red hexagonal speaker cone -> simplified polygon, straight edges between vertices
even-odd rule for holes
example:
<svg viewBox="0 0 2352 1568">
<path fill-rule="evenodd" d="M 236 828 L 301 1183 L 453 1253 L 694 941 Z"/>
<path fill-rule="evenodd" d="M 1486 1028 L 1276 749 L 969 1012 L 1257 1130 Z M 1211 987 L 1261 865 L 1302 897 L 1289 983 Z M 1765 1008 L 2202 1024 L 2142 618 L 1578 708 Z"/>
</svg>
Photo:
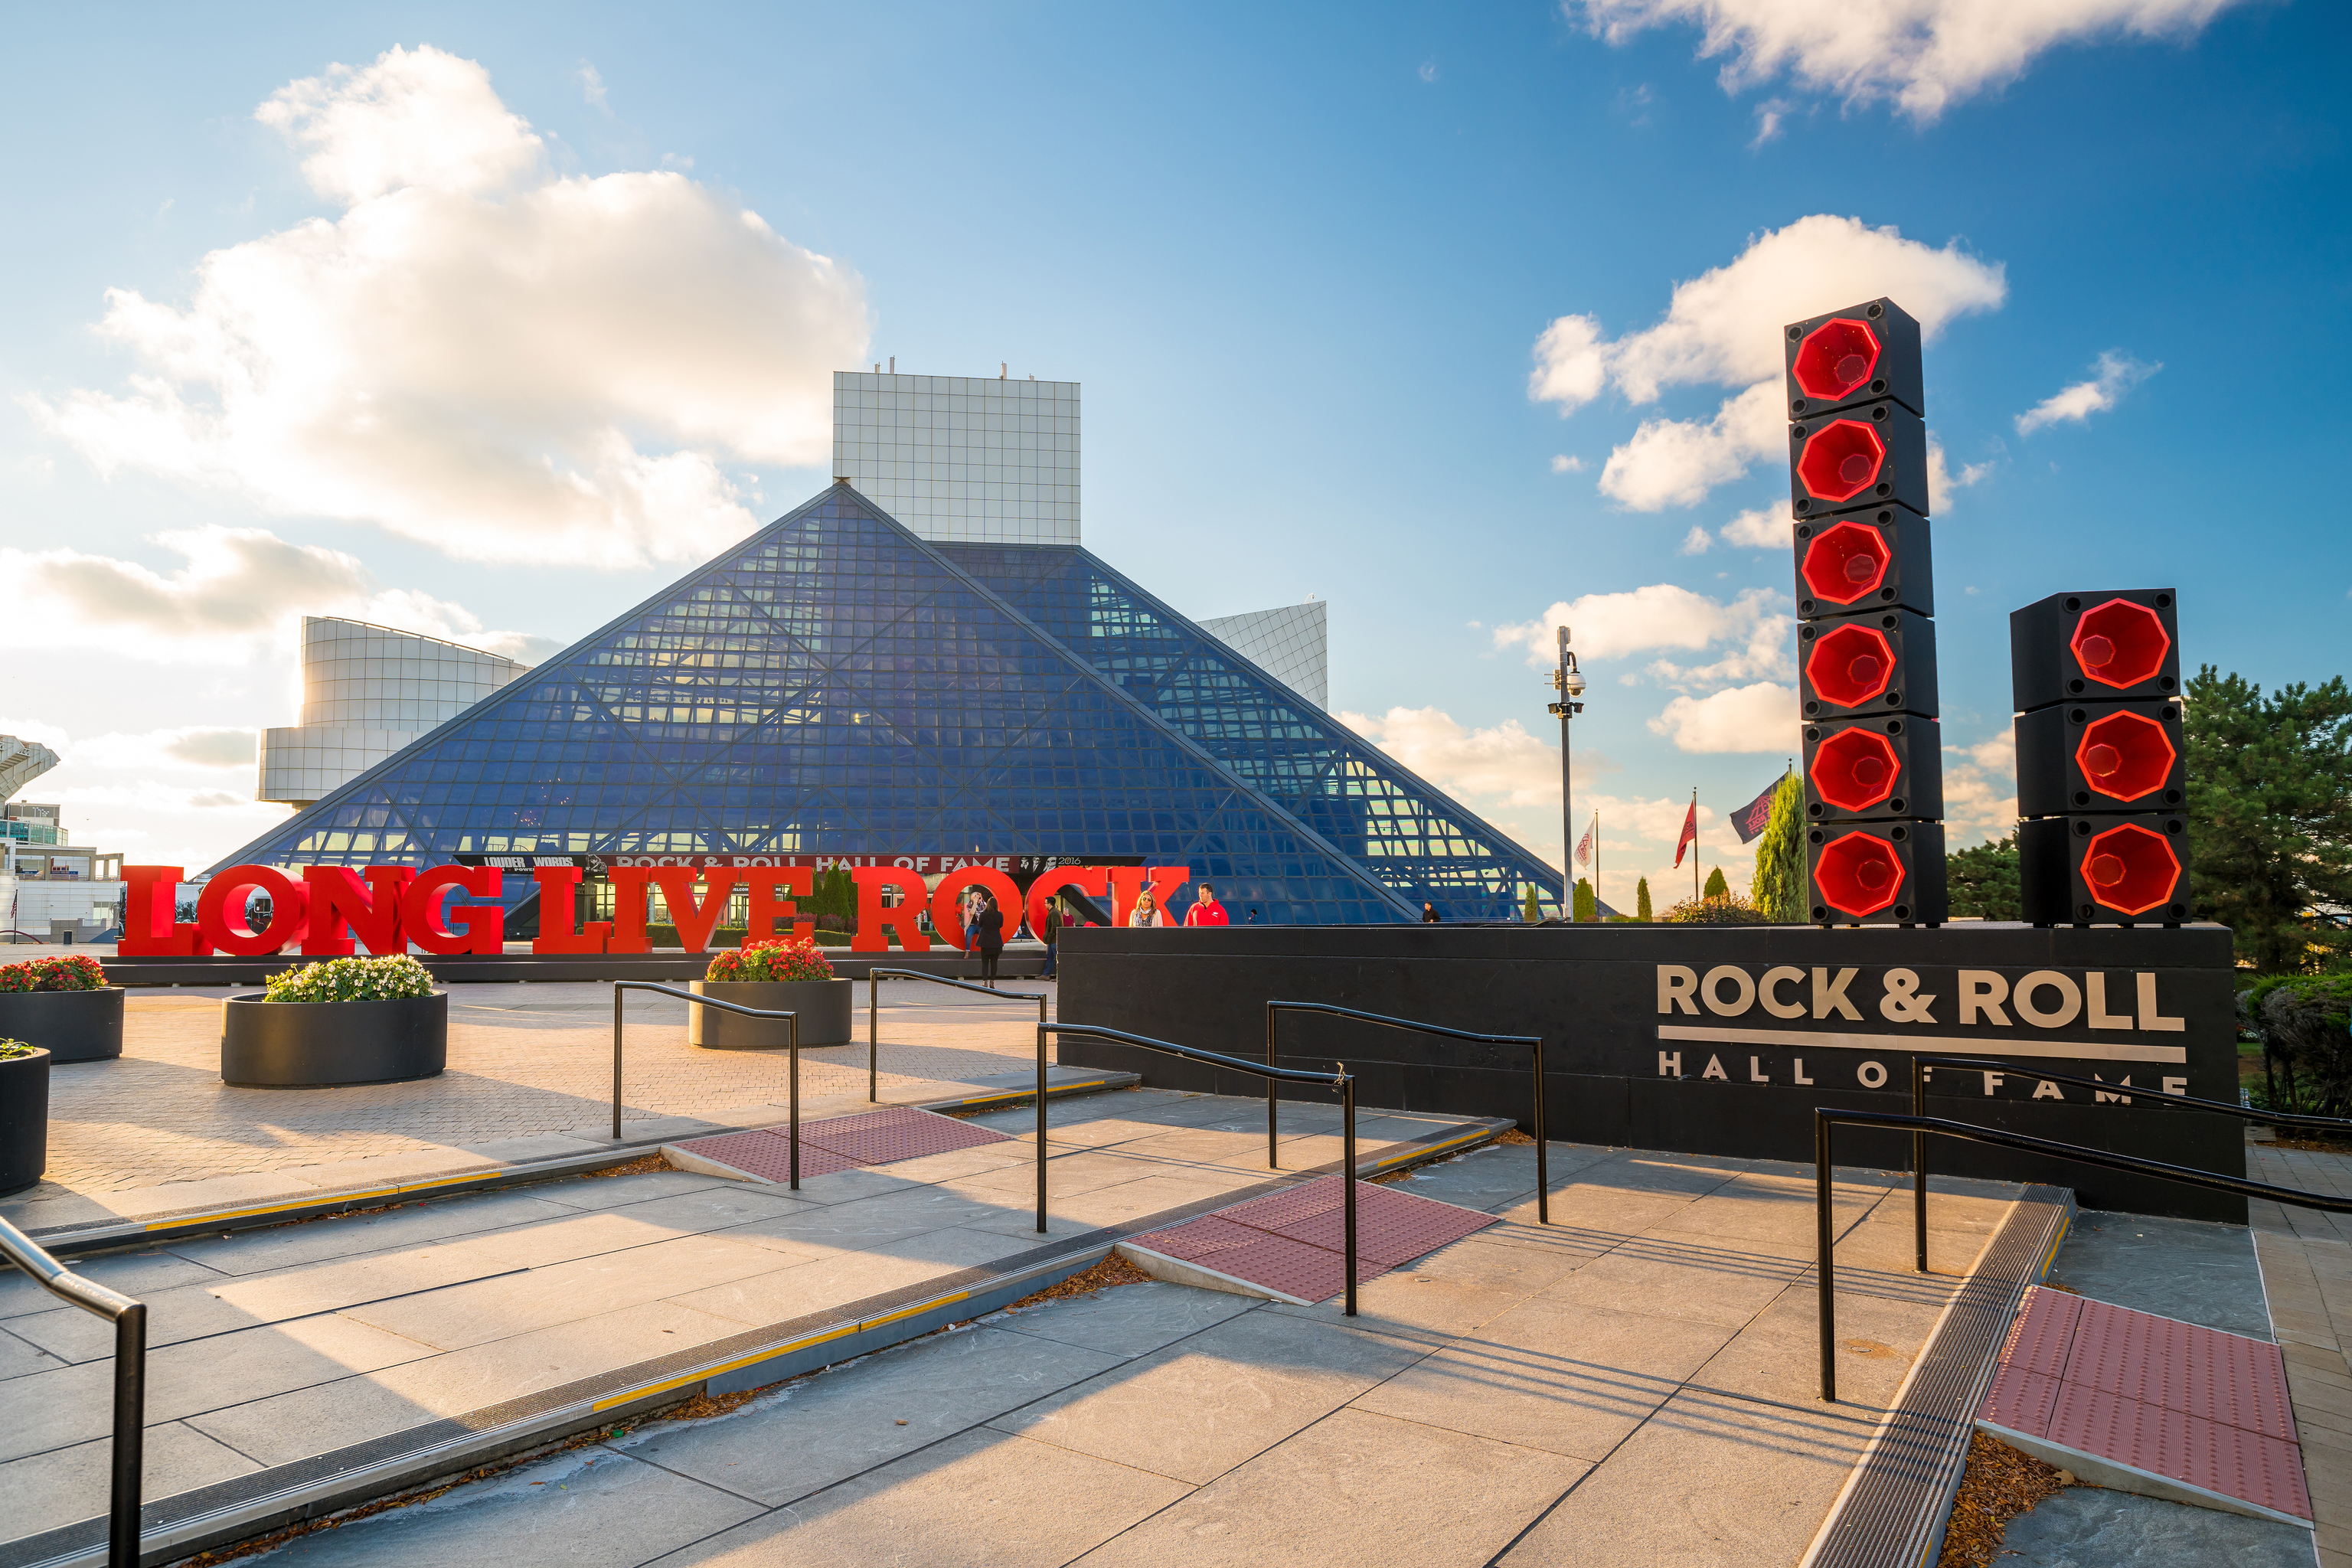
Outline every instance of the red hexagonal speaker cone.
<svg viewBox="0 0 2352 1568">
<path fill-rule="evenodd" d="M 1906 874 L 1898 855 L 1885 840 L 1857 830 L 1824 845 L 1816 857 L 1812 878 L 1825 905 L 1858 919 L 1892 907 Z"/>
<path fill-rule="evenodd" d="M 2158 672 L 2170 647 L 2170 639 L 2154 609 L 2117 597 L 2083 613 L 2068 646 L 2086 678 L 2117 689 L 2126 689 L 2149 679 Z"/>
<path fill-rule="evenodd" d="M 1895 659 L 1885 636 L 1874 627 L 1848 625 L 1838 626 L 1818 638 L 1805 663 L 1809 680 L 1823 699 L 1843 708 L 1855 708 L 1884 694 L 1892 679 Z"/>
<path fill-rule="evenodd" d="M 2134 824 L 2126 824 L 2090 837 L 2080 864 L 2084 880 L 2097 904 L 2126 915 L 2137 915 L 2166 904 L 2179 879 L 2182 867 L 2169 842 L 2163 837 Z"/>
<path fill-rule="evenodd" d="M 2162 787 L 2179 755 L 2160 723 L 2143 715 L 2119 711 L 2088 723 L 2074 753 L 2077 765 L 2091 788 L 2118 802 L 2135 801 Z"/>
<path fill-rule="evenodd" d="M 1901 763 L 1889 739 L 1866 727 L 1842 731 L 1822 742 L 1815 752 L 1811 775 L 1816 792 L 1832 805 L 1847 812 L 1863 811 L 1887 799 L 1895 788 Z"/>
<path fill-rule="evenodd" d="M 1809 398 L 1832 402 L 1843 399 L 1869 381 L 1877 364 L 1882 347 L 1874 332 L 1862 321 L 1841 318 L 1824 323 L 1804 338 L 1795 356 L 1793 371 L 1797 383 Z"/>
<path fill-rule="evenodd" d="M 1807 440 L 1796 465 L 1798 477 L 1810 496 L 1830 502 L 1843 502 L 1869 488 L 1878 477 L 1886 457 L 1885 444 L 1870 424 L 1852 419 L 1838 419 L 1822 427 Z"/>
<path fill-rule="evenodd" d="M 1892 558 L 1885 539 L 1873 529 L 1851 521 L 1839 523 L 1822 531 L 1809 544 L 1800 572 L 1816 598 L 1847 605 L 1877 590 L 1885 581 Z"/>
</svg>

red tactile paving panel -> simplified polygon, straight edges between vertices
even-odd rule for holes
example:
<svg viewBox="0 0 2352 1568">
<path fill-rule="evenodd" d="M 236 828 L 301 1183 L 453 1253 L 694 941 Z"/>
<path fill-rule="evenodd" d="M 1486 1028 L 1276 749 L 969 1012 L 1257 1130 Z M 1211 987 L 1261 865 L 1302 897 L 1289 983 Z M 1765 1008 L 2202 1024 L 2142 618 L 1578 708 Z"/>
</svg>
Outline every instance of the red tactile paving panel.
<svg viewBox="0 0 2352 1568">
<path fill-rule="evenodd" d="M 1498 1221 L 1496 1216 L 1367 1184 L 1360 1184 L 1358 1212 L 1358 1251 L 1360 1263 L 1368 1258 L 1392 1267 L 1421 1257 Z M 1345 1218 L 1343 1206 L 1336 1205 L 1277 1227 L 1275 1233 L 1344 1255 Z"/>
<path fill-rule="evenodd" d="M 677 1147 L 744 1172 L 761 1180 L 778 1183 L 790 1180 L 790 1141 L 787 1136 L 761 1130 L 683 1142 Z M 814 1145 L 803 1134 L 800 1153 L 800 1173 L 803 1179 L 856 1167 L 859 1162 Z"/>
<path fill-rule="evenodd" d="M 2188 1323 L 2087 1300 L 2083 1304 L 2065 1374 L 2066 1381 L 2284 1441 L 2294 1438 L 2281 1353 L 2273 1345 Z"/>
<path fill-rule="evenodd" d="M 1219 1217 L 1271 1232 L 1291 1223 L 1326 1212 L 1339 1212 L 1344 1197 L 1339 1176 L 1325 1177 L 1218 1211 Z M 1360 1203 L 1367 1184 L 1359 1183 Z"/>
<path fill-rule="evenodd" d="M 2010 1364 L 2000 1367 L 1977 1418 L 2021 1433 L 2044 1436 L 2055 1407 L 2060 1384 L 2058 1380 Z"/>
<path fill-rule="evenodd" d="M 1342 1291 L 1346 1279 L 1342 1255 L 1286 1237 L 1256 1231 L 1256 1239 L 1194 1259 L 1203 1267 L 1310 1302 L 1320 1302 Z M 1388 1267 L 1359 1253 L 1357 1277 L 1360 1283 L 1386 1271 Z"/>
<path fill-rule="evenodd" d="M 880 1165 L 946 1152 L 1012 1140 L 998 1131 L 912 1108 L 900 1107 L 877 1112 L 803 1124 L 803 1152 L 813 1143 L 863 1165 Z"/>
<path fill-rule="evenodd" d="M 2053 1443 L 2307 1520 L 2313 1517 L 2298 1447 L 2291 1442 L 2197 1417 L 2079 1384 L 2063 1384 L 2046 1436 Z"/>
<path fill-rule="evenodd" d="M 1257 1244 L 1266 1239 L 1266 1232 L 1230 1222 L 1219 1215 L 1204 1216 L 1178 1226 L 1129 1238 L 1133 1245 L 1181 1261 L 1195 1262 L 1224 1271 L 1223 1266 L 1213 1261 L 1217 1255 Z"/>
<path fill-rule="evenodd" d="M 2029 1290 L 2024 1310 L 2016 1320 L 2000 1359 L 2002 1364 L 2055 1379 L 2063 1374 L 2083 1300 L 2064 1292 L 2036 1287 Z"/>
</svg>

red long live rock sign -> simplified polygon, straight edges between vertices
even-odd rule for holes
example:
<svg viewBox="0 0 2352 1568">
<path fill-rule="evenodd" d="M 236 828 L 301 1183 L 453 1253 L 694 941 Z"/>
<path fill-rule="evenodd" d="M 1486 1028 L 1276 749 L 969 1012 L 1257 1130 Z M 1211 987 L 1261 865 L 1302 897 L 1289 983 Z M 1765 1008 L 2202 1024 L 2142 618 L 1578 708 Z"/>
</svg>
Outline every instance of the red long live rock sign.
<svg viewBox="0 0 2352 1568">
<path fill-rule="evenodd" d="M 2036 1287 L 2029 1291 L 1976 1423 L 1980 1428 L 2036 1456 L 2106 1484 L 2309 1523 L 2313 1517 L 2279 1350 L 2270 1343 Z"/>
</svg>

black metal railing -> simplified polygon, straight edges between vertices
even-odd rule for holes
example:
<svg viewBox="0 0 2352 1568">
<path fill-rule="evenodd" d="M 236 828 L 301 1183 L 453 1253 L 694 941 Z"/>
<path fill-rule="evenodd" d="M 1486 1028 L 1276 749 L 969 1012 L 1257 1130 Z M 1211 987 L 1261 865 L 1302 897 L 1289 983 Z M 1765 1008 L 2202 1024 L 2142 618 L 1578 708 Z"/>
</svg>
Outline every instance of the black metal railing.
<svg viewBox="0 0 2352 1568">
<path fill-rule="evenodd" d="M 1832 1130 L 1837 1123 L 1910 1131 L 1919 1142 L 1928 1134 L 1948 1136 L 2200 1187 L 2336 1213 L 2352 1213 L 2352 1199 L 2315 1194 L 1948 1120 L 1913 1114 L 1822 1108 L 1816 1109 L 1817 1266 L 1821 1344 L 1821 1381 L 1823 1401 L 1835 1403 L 1832 1209 Z"/>
<path fill-rule="evenodd" d="M 614 983 L 612 1124 L 614 1141 L 621 1138 L 623 1082 L 624 992 L 633 990 L 646 991 L 753 1018 L 788 1022 L 790 1154 L 789 1163 L 790 1190 L 800 1189 L 800 1121 L 799 1042 L 796 1011 L 756 1009 L 741 1004 L 716 998 L 656 982 L 625 980 Z"/>
<path fill-rule="evenodd" d="M 2238 1104 L 2138 1088 L 2096 1079 L 1983 1058 L 1937 1055 L 1914 1057 L 1911 1075 L 1912 1115 L 1927 1116 L 1927 1088 L 1931 1069 L 1937 1067 L 2006 1075 L 2078 1086 L 2128 1105 L 2136 1095 L 2162 1107 L 2199 1109 L 2272 1126 L 2298 1126 L 2345 1132 L 2352 1130 L 2352 1120 L 2263 1110 Z M 1916 1270 L 1928 1272 L 1927 1230 L 1927 1160 L 1925 1133 L 1916 1133 L 1913 1140 Z"/>
<path fill-rule="evenodd" d="M 1284 1012 L 1309 1012 L 1439 1037 L 1480 1043 L 1524 1045 L 1531 1049 L 1533 1059 L 1533 1132 L 1536 1147 L 1539 1224 L 1549 1224 L 1547 1145 L 1542 1037 L 1481 1033 L 1315 1002 L 1268 1001 L 1266 1032 L 1266 1066 L 1276 1065 L 1278 1016 Z M 1274 1080 L 1267 1081 L 1267 1135 L 1269 1168 L 1276 1168 L 1276 1093 Z"/>
<path fill-rule="evenodd" d="M 112 1442 L 107 1561 L 110 1568 L 138 1568 L 140 1545 L 147 1306 L 70 1271 L 5 1219 L 0 1219 L 0 1254 L 52 1294 L 79 1308 L 113 1322 L 115 1331 Z"/>
<path fill-rule="evenodd" d="M 1262 1077 L 1273 1081 L 1319 1084 L 1340 1091 L 1343 1111 L 1343 1155 L 1341 1164 L 1344 1219 L 1345 1315 L 1357 1316 L 1356 1104 L 1354 1078 L 1339 1063 L 1330 1074 L 1275 1067 L 1104 1027 L 1040 1022 L 1036 1034 L 1037 1231 L 1042 1235 L 1047 1231 L 1047 1036 L 1076 1036 L 1141 1048 Z"/>
<path fill-rule="evenodd" d="M 1009 992 L 917 970 L 876 968 L 869 972 L 869 1101 L 878 1103 L 877 1083 L 878 1037 L 878 981 L 884 977 L 919 980 L 976 993 L 992 1000 L 1028 1001 L 1034 996 L 1038 1007 L 1038 1022 L 1045 1024 L 1049 998 L 1045 993 Z"/>
</svg>

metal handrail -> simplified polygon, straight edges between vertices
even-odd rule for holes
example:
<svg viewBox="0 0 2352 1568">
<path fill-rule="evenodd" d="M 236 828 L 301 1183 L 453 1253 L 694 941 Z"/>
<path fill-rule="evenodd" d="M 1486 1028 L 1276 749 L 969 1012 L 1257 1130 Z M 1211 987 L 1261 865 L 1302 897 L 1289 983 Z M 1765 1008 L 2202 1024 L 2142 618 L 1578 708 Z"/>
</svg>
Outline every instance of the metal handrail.
<svg viewBox="0 0 2352 1568">
<path fill-rule="evenodd" d="M 137 1568 L 140 1559 L 145 1358 L 147 1310 L 146 1305 L 70 1271 L 7 1220 L 0 1218 L 0 1254 L 52 1294 L 115 1325 L 112 1441 L 107 1561 L 110 1568 Z"/>
<path fill-rule="evenodd" d="M 613 1138 L 616 1142 L 621 1138 L 624 1003 L 622 993 L 628 990 L 648 991 L 750 1017 L 788 1021 L 790 1153 L 789 1158 L 790 1191 L 800 1189 L 800 1125 L 799 1042 L 796 1011 L 763 1010 L 654 982 L 622 980 L 614 983 L 613 1034 L 614 1045 L 612 1110 Z"/>
<path fill-rule="evenodd" d="M 2153 1103 L 2169 1107 L 2191 1107 L 2264 1124 L 2352 1130 L 2352 1120 L 2289 1113 L 2285 1116 L 2238 1104 L 2120 1085 L 2095 1079 L 1979 1058 L 1937 1055 L 1914 1057 L 1912 1069 L 1912 1115 L 1926 1117 L 1927 1069 L 1937 1067 L 2000 1073 L 2084 1087 L 2129 1103 L 2135 1093 Z M 1916 1271 L 1927 1273 L 1926 1207 L 1926 1166 L 1925 1134 L 1914 1134 L 1913 1150 Z"/>
<path fill-rule="evenodd" d="M 2352 1199 L 2305 1192 L 2149 1160 L 1933 1117 L 1822 1107 L 1816 1109 L 1817 1251 L 1822 1399 L 1835 1403 L 1832 1211 L 1832 1130 L 1836 1123 L 1912 1130 L 1916 1140 L 1932 1132 L 2229 1193 L 2336 1213 L 2352 1213 Z"/>
<path fill-rule="evenodd" d="M 1282 1011 L 1312 1012 L 1452 1038 L 1485 1043 L 1528 1045 L 1533 1052 L 1534 1084 L 1533 1121 L 1538 1185 L 1538 1223 L 1548 1225 L 1548 1175 L 1542 1037 L 1479 1033 L 1319 1003 L 1269 1000 L 1267 1004 L 1267 1066 L 1276 1064 L 1277 1016 Z M 1267 1095 L 1268 1167 L 1276 1169 L 1276 1105 L 1275 1087 L 1269 1082 Z"/>
<path fill-rule="evenodd" d="M 920 971 L 889 968 L 869 970 L 869 1102 L 878 1103 L 877 1062 L 878 1058 L 878 980 L 885 977 L 915 979 L 974 992 L 993 1000 L 1028 1000 L 1033 994 L 1003 991 Z M 1043 992 L 1034 994 L 1038 1005 L 1039 1024 L 1045 1021 L 1048 996 Z"/>
<path fill-rule="evenodd" d="M 1047 1035 L 1078 1036 L 1160 1052 L 1191 1060 L 1230 1068 L 1279 1081 L 1320 1084 L 1340 1089 L 1343 1110 L 1343 1155 L 1342 1165 L 1346 1316 L 1357 1315 L 1357 1241 L 1355 1079 L 1341 1062 L 1328 1074 L 1257 1064 L 1232 1057 L 1105 1027 L 1039 1023 L 1036 1038 L 1037 1200 L 1036 1229 L 1041 1236 L 1047 1231 Z"/>
</svg>

